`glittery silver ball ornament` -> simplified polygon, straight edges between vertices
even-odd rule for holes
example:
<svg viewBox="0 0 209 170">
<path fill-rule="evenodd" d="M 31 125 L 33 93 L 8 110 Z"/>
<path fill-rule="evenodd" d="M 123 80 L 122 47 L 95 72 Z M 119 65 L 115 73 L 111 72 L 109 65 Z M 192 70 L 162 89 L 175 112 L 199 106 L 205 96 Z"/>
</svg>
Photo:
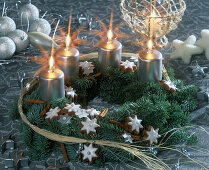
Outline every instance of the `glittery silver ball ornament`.
<svg viewBox="0 0 209 170">
<path fill-rule="evenodd" d="M 22 22 L 24 23 L 28 23 L 26 22 L 31 21 L 39 18 L 39 11 L 37 7 L 30 3 L 31 4 L 26 4 L 21 7 L 19 11 L 20 19 L 22 16 Z"/>
<path fill-rule="evenodd" d="M 24 31 L 20 30 L 17 29 L 17 30 L 10 32 L 7 36 L 13 40 L 16 46 L 16 52 L 20 52 L 23 51 L 28 47 L 29 43 L 29 38 L 28 36 Z"/>
<path fill-rule="evenodd" d="M 7 37 L 1 37 L 0 40 L 0 59 L 10 59 L 13 55 L 15 52 L 16 48 L 15 44 L 12 39 L 11 39 Z"/>
<path fill-rule="evenodd" d="M 4 16 L 2 17 L 0 17 L 0 36 L 6 36 L 10 31 L 14 31 L 16 29 L 16 25 L 14 21 L 10 17 Z"/>
<path fill-rule="evenodd" d="M 47 35 L 49 35 L 51 31 L 51 26 L 47 20 L 40 18 L 32 21 L 31 21 L 30 25 L 29 32 L 39 32 L 43 33 Z"/>
</svg>

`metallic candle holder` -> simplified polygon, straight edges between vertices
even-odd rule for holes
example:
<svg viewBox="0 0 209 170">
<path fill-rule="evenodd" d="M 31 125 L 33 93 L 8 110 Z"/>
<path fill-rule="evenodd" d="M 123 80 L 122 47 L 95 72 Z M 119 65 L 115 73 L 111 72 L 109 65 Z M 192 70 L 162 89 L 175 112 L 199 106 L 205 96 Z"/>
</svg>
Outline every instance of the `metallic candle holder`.
<svg viewBox="0 0 209 170">
<path fill-rule="evenodd" d="M 55 69 L 51 72 L 47 69 L 45 70 L 43 70 L 39 75 L 39 84 L 40 96 L 41 100 L 45 101 L 49 101 L 56 98 L 63 98 L 65 97 L 64 80 L 64 74 L 61 70 L 57 69 Z"/>
<path fill-rule="evenodd" d="M 63 49 L 59 49 L 56 53 L 56 61 L 58 68 L 64 72 L 64 75 L 65 83 L 67 86 L 71 85 L 74 80 L 78 77 L 79 73 L 79 51 L 75 48 L 69 48 L 68 52 L 66 49 L 62 48 Z"/>
<path fill-rule="evenodd" d="M 119 67 L 121 60 L 122 48 L 122 44 L 118 41 L 114 39 L 115 40 L 111 40 L 113 41 L 108 42 L 102 46 L 101 47 L 99 50 L 98 54 L 99 62 L 99 66 L 101 73 L 104 73 L 107 67 L 110 66 L 115 67 Z"/>
<path fill-rule="evenodd" d="M 138 59 L 138 77 L 139 81 L 143 83 L 150 82 L 158 82 L 162 80 L 162 62 L 163 58 L 161 53 L 159 51 L 155 50 L 151 50 L 151 52 L 147 52 L 142 54 L 141 53 Z"/>
</svg>

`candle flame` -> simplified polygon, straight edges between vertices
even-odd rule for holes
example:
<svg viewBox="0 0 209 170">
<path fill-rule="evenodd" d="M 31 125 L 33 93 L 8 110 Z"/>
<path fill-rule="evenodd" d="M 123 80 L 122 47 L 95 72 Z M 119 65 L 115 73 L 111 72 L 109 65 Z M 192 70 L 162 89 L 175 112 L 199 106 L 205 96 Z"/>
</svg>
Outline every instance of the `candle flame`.
<svg viewBox="0 0 209 170">
<path fill-rule="evenodd" d="M 148 50 L 150 53 L 153 47 L 153 43 L 152 40 L 149 40 L 148 43 Z"/>
<path fill-rule="evenodd" d="M 108 30 L 107 34 L 108 42 L 111 42 L 113 37 L 113 33 L 112 30 Z"/>
<path fill-rule="evenodd" d="M 51 56 L 49 62 L 49 72 L 53 72 L 54 66 L 54 61 L 53 56 Z"/>
<path fill-rule="evenodd" d="M 157 16 L 155 11 L 153 10 L 151 13 L 151 17 L 156 17 Z"/>
<path fill-rule="evenodd" d="M 49 72 L 53 72 L 54 68 L 54 57 L 53 59 L 54 53 L 54 43 L 52 43 L 51 56 L 49 60 Z"/>
<path fill-rule="evenodd" d="M 71 28 L 71 23 L 72 13 L 72 9 L 70 12 L 69 22 L 68 29 L 68 33 L 66 39 L 66 49 L 68 52 L 70 44 L 71 42 L 71 37 L 70 36 L 71 32 L 70 34 Z"/>
<path fill-rule="evenodd" d="M 66 40 L 66 49 L 68 52 L 69 48 L 71 42 L 71 39 L 70 35 L 67 35 Z"/>
</svg>

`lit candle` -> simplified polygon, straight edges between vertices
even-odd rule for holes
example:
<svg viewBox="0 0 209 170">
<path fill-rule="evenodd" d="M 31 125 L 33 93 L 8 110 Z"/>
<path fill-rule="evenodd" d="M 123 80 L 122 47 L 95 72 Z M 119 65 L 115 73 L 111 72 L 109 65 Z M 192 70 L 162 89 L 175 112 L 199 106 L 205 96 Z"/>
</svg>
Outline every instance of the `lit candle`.
<svg viewBox="0 0 209 170">
<path fill-rule="evenodd" d="M 151 39 L 148 43 L 148 49 L 147 51 L 140 54 L 138 60 L 138 77 L 139 81 L 143 83 L 150 82 L 157 82 L 162 80 L 162 59 L 163 59 L 162 55 L 159 51 L 155 50 L 152 49 L 152 42 Z"/>
<path fill-rule="evenodd" d="M 99 64 L 99 68 L 101 73 L 104 73 L 107 67 L 110 66 L 118 68 L 120 64 L 121 60 L 122 48 L 122 44 L 118 41 L 115 39 L 113 39 L 113 33 L 112 29 L 113 21 L 113 7 L 112 9 L 110 19 L 110 23 L 109 30 L 107 32 L 107 39 L 106 43 L 105 43 L 101 45 L 98 54 Z"/>
<path fill-rule="evenodd" d="M 49 70 L 48 68 L 42 71 L 39 75 L 39 83 L 40 99 L 44 101 L 49 101 L 53 99 L 66 97 L 65 96 L 64 83 L 64 74 L 61 70 L 57 69 L 55 69 L 54 64 L 53 53 L 54 47 L 52 47 L 52 53 L 49 62 Z"/>
<path fill-rule="evenodd" d="M 67 86 L 71 85 L 74 80 L 78 77 L 79 71 L 79 51 L 75 48 L 71 47 L 71 38 L 70 34 L 71 20 L 71 15 L 70 17 L 68 31 L 68 33 L 66 39 L 66 48 L 62 48 L 57 51 L 56 54 L 56 61 L 58 68 L 64 72 L 65 82 L 65 83 Z"/>
<path fill-rule="evenodd" d="M 110 30 L 107 32 L 107 36 L 108 40 L 106 44 L 104 44 L 100 47 L 98 55 L 99 59 L 99 67 L 101 72 L 102 72 L 103 74 L 108 66 L 117 67 L 115 68 L 119 67 L 121 60 L 122 48 L 122 44 L 118 41 L 115 39 L 111 39 L 113 38 L 113 34 L 112 30 Z"/>
</svg>

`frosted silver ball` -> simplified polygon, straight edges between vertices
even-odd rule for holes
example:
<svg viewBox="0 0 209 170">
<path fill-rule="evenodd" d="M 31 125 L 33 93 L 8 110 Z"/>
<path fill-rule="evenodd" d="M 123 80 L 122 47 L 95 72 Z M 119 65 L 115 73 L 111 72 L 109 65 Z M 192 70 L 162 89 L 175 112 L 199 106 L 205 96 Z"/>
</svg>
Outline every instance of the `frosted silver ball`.
<svg viewBox="0 0 209 170">
<path fill-rule="evenodd" d="M 0 59 L 10 59 L 13 55 L 15 52 L 16 48 L 15 44 L 12 39 L 11 39 L 7 37 L 1 37 L 0 40 Z"/>
<path fill-rule="evenodd" d="M 4 16 L 2 17 L 0 17 L 0 36 L 5 36 L 9 33 L 7 32 L 14 31 L 16 29 L 16 25 L 14 21 L 10 17 Z"/>
<path fill-rule="evenodd" d="M 18 29 L 9 33 L 8 34 L 7 36 L 13 40 L 16 46 L 16 52 L 20 52 L 23 51 L 28 47 L 29 43 L 29 39 L 28 35 L 23 31 Z"/>
<path fill-rule="evenodd" d="M 45 34 L 48 35 L 51 33 L 51 26 L 47 20 L 41 18 L 31 21 L 30 25 L 29 32 L 40 32 Z"/>
<path fill-rule="evenodd" d="M 20 19 L 22 14 L 22 21 L 23 23 L 27 23 L 27 20 L 31 21 L 36 19 L 39 18 L 39 11 L 37 7 L 30 3 L 31 4 L 26 4 L 21 7 L 19 11 Z"/>
</svg>

